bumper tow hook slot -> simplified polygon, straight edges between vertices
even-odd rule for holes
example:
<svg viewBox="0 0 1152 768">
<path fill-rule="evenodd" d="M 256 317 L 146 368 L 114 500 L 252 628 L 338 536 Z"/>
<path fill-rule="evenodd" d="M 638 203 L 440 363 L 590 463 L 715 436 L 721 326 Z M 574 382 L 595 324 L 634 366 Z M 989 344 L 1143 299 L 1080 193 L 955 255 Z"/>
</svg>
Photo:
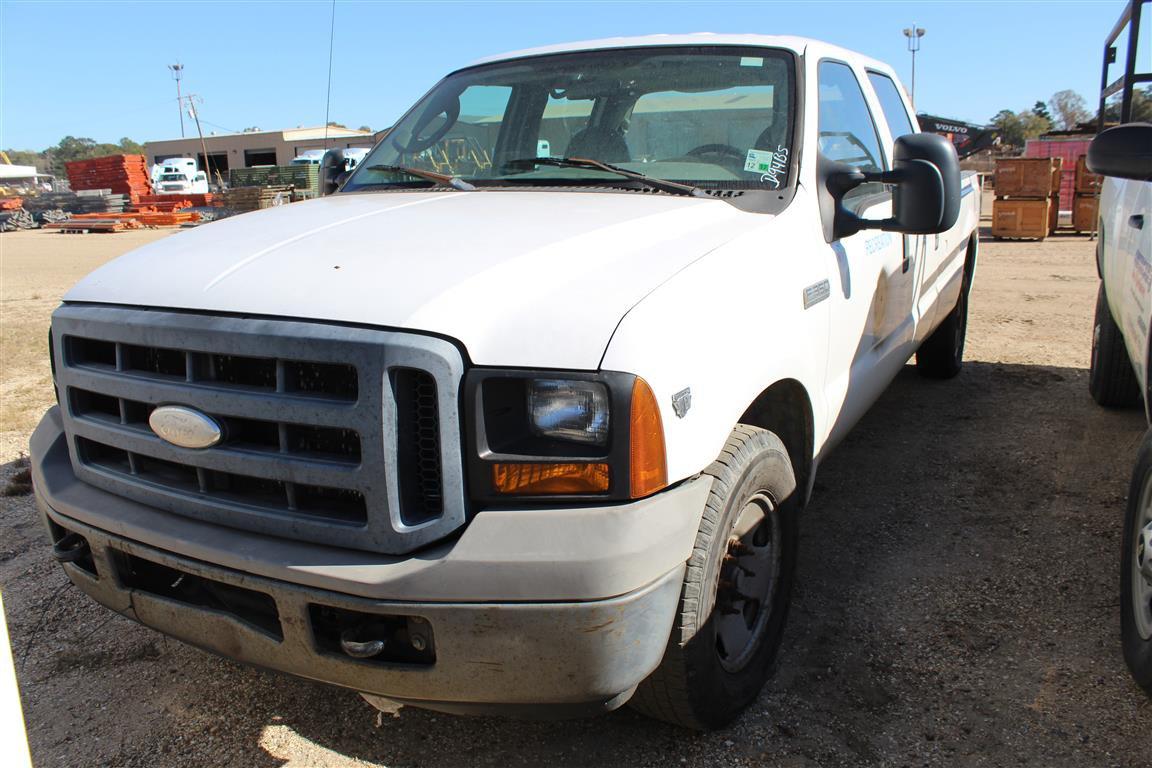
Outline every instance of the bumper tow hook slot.
<svg viewBox="0 0 1152 768">
<path fill-rule="evenodd" d="M 53 556 L 59 563 L 69 563 L 77 561 L 89 554 L 89 544 L 83 537 L 76 533 L 72 532 L 67 534 L 53 544 L 52 551 Z"/>
<path fill-rule="evenodd" d="M 362 639 L 364 635 L 362 627 L 355 627 L 343 630 L 340 636 L 340 647 L 350 658 L 365 659 L 373 657 L 379 654 L 384 650 L 386 641 L 381 639 Z"/>
</svg>

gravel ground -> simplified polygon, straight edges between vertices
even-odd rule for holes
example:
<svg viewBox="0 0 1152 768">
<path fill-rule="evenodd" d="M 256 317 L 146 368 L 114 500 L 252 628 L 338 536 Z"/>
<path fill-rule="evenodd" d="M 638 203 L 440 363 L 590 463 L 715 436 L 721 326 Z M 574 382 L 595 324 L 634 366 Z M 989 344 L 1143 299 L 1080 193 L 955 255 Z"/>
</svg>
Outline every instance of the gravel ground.
<svg viewBox="0 0 1152 768">
<path fill-rule="evenodd" d="M 1152 706 L 1127 676 L 1118 645 L 1118 553 L 1127 478 L 1144 422 L 1139 412 L 1103 412 L 1087 396 L 1087 357 L 1096 284 L 1091 240 L 1064 235 L 1041 243 L 984 243 L 972 303 L 968 362 L 959 378 L 948 382 L 925 382 L 908 367 L 822 468 L 803 529 L 797 593 L 776 674 L 754 706 L 729 730 L 701 736 L 648 720 L 626 709 L 595 719 L 553 724 L 461 718 L 407 708 L 380 714 L 351 692 L 232 664 L 153 633 L 95 605 L 67 582 L 50 558 L 28 497 L 0 498 L 0 576 L 34 759 L 38 766 L 462 766 L 568 766 L 1149 765 Z M 4 424 L 3 477 L 19 470 L 17 455 L 27 431 Z M 35 232 L 0 236 L 0 246 L 46 249 Z M 87 247 L 76 239 L 52 242 L 55 249 Z M 6 365 L 3 378 L 25 374 Z"/>
</svg>

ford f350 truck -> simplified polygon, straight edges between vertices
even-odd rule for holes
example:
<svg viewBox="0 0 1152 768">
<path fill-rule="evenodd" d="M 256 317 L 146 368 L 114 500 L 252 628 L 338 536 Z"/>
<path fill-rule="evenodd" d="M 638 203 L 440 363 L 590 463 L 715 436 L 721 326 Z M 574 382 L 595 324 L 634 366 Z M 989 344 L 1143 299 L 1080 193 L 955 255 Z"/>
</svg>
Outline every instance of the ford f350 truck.
<svg viewBox="0 0 1152 768">
<path fill-rule="evenodd" d="M 1152 424 L 1152 311 L 1152 124 L 1131 122 L 1134 86 L 1152 81 L 1152 72 L 1137 73 L 1141 9 L 1149 0 L 1131 0 L 1106 41 L 1100 105 L 1101 129 L 1106 115 L 1106 99 L 1120 95 L 1119 125 L 1100 132 L 1091 144 L 1087 160 L 1090 169 L 1104 176 L 1099 201 L 1097 264 L 1101 281 L 1096 305 L 1089 376 L 1090 393 L 1100 406 L 1123 407 L 1143 403 L 1147 420 Z M 1148 431 L 1139 450 L 1131 481 L 1123 528 L 1120 576 L 1121 640 L 1125 659 L 1137 683 L 1152 696 L 1152 430 Z M 1114 81 L 1109 75 L 1109 64 L 1118 63 L 1114 45 L 1123 33 L 1129 51 L 1123 62 L 1123 75 Z"/>
<path fill-rule="evenodd" d="M 98 269 L 70 291 L 52 319 L 51 343 L 58 400 L 31 438 L 36 498 L 67 576 L 98 602 L 173 637 L 233 658 L 400 702 L 444 711 L 567 716 L 609 710 L 629 700 L 650 715 L 693 728 L 722 727 L 758 695 L 781 641 L 795 570 L 799 518 L 822 460 L 912 357 L 926 377 L 953 377 L 961 369 L 969 291 L 976 261 L 980 190 L 943 137 L 918 133 L 910 105 L 891 67 L 838 47 L 791 37 L 706 34 L 615 39 L 523 51 L 479 62 L 448 75 L 409 111 L 349 175 L 337 150 L 324 161 L 321 199 L 223 220 L 144 247 Z"/>
</svg>

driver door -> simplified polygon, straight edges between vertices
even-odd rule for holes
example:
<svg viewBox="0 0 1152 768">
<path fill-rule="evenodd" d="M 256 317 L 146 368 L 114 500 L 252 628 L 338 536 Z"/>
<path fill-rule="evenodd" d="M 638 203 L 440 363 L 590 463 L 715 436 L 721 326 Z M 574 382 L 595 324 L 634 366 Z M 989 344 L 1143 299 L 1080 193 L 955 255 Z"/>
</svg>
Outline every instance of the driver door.
<svg viewBox="0 0 1152 768">
<path fill-rule="evenodd" d="M 827 253 L 832 280 L 831 333 L 829 343 L 827 390 L 833 441 L 838 440 L 872 404 L 909 357 L 914 331 L 913 308 L 916 298 L 917 239 L 872 229 L 830 243 Z M 829 158 L 871 172 L 885 171 L 888 163 L 882 148 L 880 134 L 855 71 L 843 61 L 825 60 L 818 63 L 818 126 L 820 151 Z M 892 216 L 892 194 L 884 185 L 868 182 L 845 195 L 843 205 L 857 215 L 869 219 L 883 219 Z"/>
</svg>

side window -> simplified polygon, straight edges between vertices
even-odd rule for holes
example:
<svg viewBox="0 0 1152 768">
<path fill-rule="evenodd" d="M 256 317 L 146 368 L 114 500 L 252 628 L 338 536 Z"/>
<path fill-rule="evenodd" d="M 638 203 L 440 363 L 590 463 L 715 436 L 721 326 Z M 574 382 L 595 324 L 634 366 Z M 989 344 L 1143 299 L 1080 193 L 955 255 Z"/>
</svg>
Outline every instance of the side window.
<svg viewBox="0 0 1152 768">
<path fill-rule="evenodd" d="M 850 67 L 842 62 L 824 61 L 819 64 L 818 75 L 819 102 L 818 107 L 818 139 L 821 153 L 830 159 L 845 163 L 866 172 L 882 172 L 884 160 L 877 131 L 860 85 Z M 843 198 L 846 208 L 858 214 L 886 191 L 880 183 L 867 183 L 856 187 Z"/>
<path fill-rule="evenodd" d="M 818 125 L 820 150 L 827 158 L 849 164 L 865 171 L 881 172 L 883 162 L 878 135 L 859 83 L 850 67 L 840 62 L 825 61 L 820 63 L 818 75 L 819 99 L 819 118 Z"/>
<path fill-rule="evenodd" d="M 871 84 L 876 93 L 885 119 L 893 139 L 916 132 L 909 116 L 898 88 L 890 77 L 876 72 L 869 72 L 868 76 Z"/>
</svg>

